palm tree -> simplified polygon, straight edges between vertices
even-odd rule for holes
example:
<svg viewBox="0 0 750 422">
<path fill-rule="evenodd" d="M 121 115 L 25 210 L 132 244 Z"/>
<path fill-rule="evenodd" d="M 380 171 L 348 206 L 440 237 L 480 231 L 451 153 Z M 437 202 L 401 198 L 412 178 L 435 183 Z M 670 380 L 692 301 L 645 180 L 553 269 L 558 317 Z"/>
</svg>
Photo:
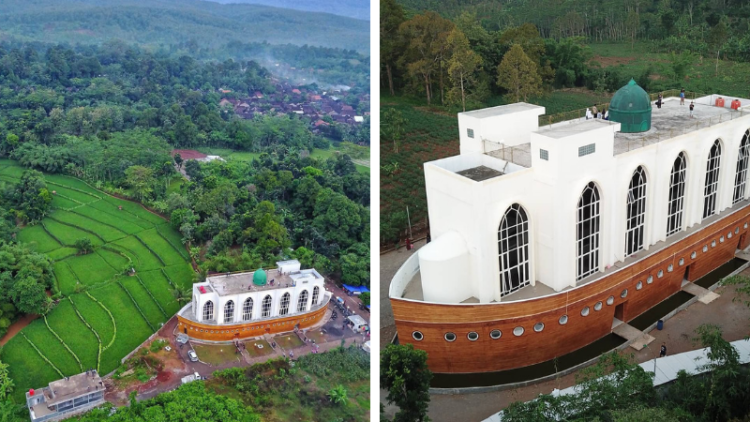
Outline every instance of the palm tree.
<svg viewBox="0 0 750 422">
<path fill-rule="evenodd" d="M 332 403 L 340 405 L 344 405 L 348 402 L 347 395 L 347 391 L 343 385 L 340 384 L 330 390 L 327 394 Z"/>
<path fill-rule="evenodd" d="M 191 297 L 191 292 L 187 289 L 179 287 L 171 291 L 175 299 L 178 303 L 181 303 L 190 301 Z"/>
</svg>

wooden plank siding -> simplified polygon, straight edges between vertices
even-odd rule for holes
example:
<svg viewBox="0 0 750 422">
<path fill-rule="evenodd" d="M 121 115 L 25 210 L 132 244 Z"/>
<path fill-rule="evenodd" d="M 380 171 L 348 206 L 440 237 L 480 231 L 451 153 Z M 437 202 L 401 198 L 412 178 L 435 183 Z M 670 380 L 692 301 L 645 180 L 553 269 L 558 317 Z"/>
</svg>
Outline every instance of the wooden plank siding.
<svg viewBox="0 0 750 422">
<path fill-rule="evenodd" d="M 434 373 L 468 373 L 507 370 L 539 363 L 570 353 L 610 333 L 616 307 L 623 304 L 623 318 L 626 323 L 679 291 L 687 268 L 689 280 L 694 281 L 734 258 L 736 249 L 750 246 L 746 223 L 750 224 L 750 204 L 716 221 L 661 250 L 643 258 L 601 279 L 575 289 L 545 297 L 523 301 L 475 305 L 456 305 L 427 303 L 394 298 L 390 298 L 401 344 L 409 343 L 428 352 L 428 365 Z M 456 333 L 457 339 L 452 342 L 445 341 L 444 335 L 448 332 Z M 501 330 L 503 336 L 496 340 L 490 338 L 490 331 Z M 413 331 L 420 331 L 423 335 L 422 342 L 412 339 Z M 467 336 L 470 331 L 480 334 L 478 340 L 470 341 Z M 513 329 L 520 326 L 525 330 L 522 336 L 514 336 Z M 545 324 L 542 332 L 535 332 L 533 326 L 539 322 Z M 568 315 L 568 322 L 562 326 L 558 321 L 562 315 Z M 581 311 L 587 305 L 590 309 L 588 316 L 582 316 Z M 605 304 L 609 295 L 614 297 L 612 306 Z M 603 302 L 601 310 L 595 311 L 594 306 L 599 301 Z M 640 291 L 635 288 L 640 280 L 643 286 Z M 653 283 L 647 284 L 648 276 L 653 276 Z M 704 245 L 708 245 L 708 252 L 702 251 Z M 694 250 L 697 255 L 695 259 L 690 257 Z M 620 297 L 627 288 L 627 297 Z M 711 247 L 711 241 L 716 241 L 716 247 Z"/>
</svg>

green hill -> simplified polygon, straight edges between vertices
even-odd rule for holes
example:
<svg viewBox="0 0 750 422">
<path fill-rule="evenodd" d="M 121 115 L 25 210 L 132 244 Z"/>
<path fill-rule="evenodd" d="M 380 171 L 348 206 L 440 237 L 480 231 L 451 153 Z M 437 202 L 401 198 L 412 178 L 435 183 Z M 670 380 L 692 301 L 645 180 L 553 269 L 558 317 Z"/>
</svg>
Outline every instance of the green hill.
<svg viewBox="0 0 750 422">
<path fill-rule="evenodd" d="M 268 42 L 274 44 L 314 45 L 355 50 L 362 52 L 369 52 L 369 22 L 325 13 L 316 13 L 249 4 L 221 4 L 207 1 L 185 0 L 3 0 L 0 4 L 0 40 L 11 38 L 27 41 L 51 41 L 86 44 L 101 43 L 111 39 L 118 39 L 143 45 L 176 44 L 194 39 L 200 46 L 217 47 L 231 41 L 254 42 Z"/>
<path fill-rule="evenodd" d="M 224 4 L 236 3 L 245 4 L 255 4 L 279 7 L 290 9 L 305 11 L 331 13 L 337 15 L 366 20 L 370 19 L 370 0 L 208 0 Z"/>
</svg>

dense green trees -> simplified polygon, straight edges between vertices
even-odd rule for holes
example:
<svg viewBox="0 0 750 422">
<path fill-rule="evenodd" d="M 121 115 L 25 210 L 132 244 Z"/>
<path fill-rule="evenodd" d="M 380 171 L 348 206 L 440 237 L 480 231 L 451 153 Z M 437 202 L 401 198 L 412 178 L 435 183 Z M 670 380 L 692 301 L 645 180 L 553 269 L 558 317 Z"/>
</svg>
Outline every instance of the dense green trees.
<svg viewBox="0 0 750 422">
<path fill-rule="evenodd" d="M 0 203 L 15 211 L 15 217 L 22 222 L 26 222 L 35 223 L 41 220 L 49 211 L 52 200 L 52 196 L 41 173 L 34 170 L 28 170 L 23 173 L 19 184 L 13 186 L 9 186 L 0 192 Z"/>
<path fill-rule="evenodd" d="M 413 345 L 399 345 L 389 344 L 381 354 L 380 379 L 381 388 L 388 390 L 387 401 L 391 403 L 395 403 L 399 408 L 392 422 L 426 422 L 430 420 L 427 416 L 427 412 L 429 401 L 429 386 L 433 375 L 427 366 L 427 353 L 418 349 L 414 349 Z"/>
<path fill-rule="evenodd" d="M 11 243 L 0 245 L 0 285 L 2 289 L 0 293 L 0 308 L 4 311 L 0 315 L 0 322 L 5 318 L 14 319 L 16 310 L 24 314 L 44 314 L 50 302 L 45 290 L 52 289 L 54 282 L 54 277 L 50 260 L 46 256 L 31 251 L 22 245 Z M 7 328 L 7 325 L 0 323 L 0 328 Z M 12 305 L 6 307 L 6 303 Z"/>
</svg>

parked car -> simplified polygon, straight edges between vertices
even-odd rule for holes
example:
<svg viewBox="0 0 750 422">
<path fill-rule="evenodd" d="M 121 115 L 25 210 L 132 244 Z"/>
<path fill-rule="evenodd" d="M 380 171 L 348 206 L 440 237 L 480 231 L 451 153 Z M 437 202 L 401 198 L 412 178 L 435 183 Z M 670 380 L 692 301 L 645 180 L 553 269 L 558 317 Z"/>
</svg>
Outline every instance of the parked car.
<svg viewBox="0 0 750 422">
<path fill-rule="evenodd" d="M 199 359 L 197 355 L 194 350 L 190 350 L 189 352 L 188 350 L 188 355 L 189 359 L 193 362 L 197 362 Z"/>
</svg>

